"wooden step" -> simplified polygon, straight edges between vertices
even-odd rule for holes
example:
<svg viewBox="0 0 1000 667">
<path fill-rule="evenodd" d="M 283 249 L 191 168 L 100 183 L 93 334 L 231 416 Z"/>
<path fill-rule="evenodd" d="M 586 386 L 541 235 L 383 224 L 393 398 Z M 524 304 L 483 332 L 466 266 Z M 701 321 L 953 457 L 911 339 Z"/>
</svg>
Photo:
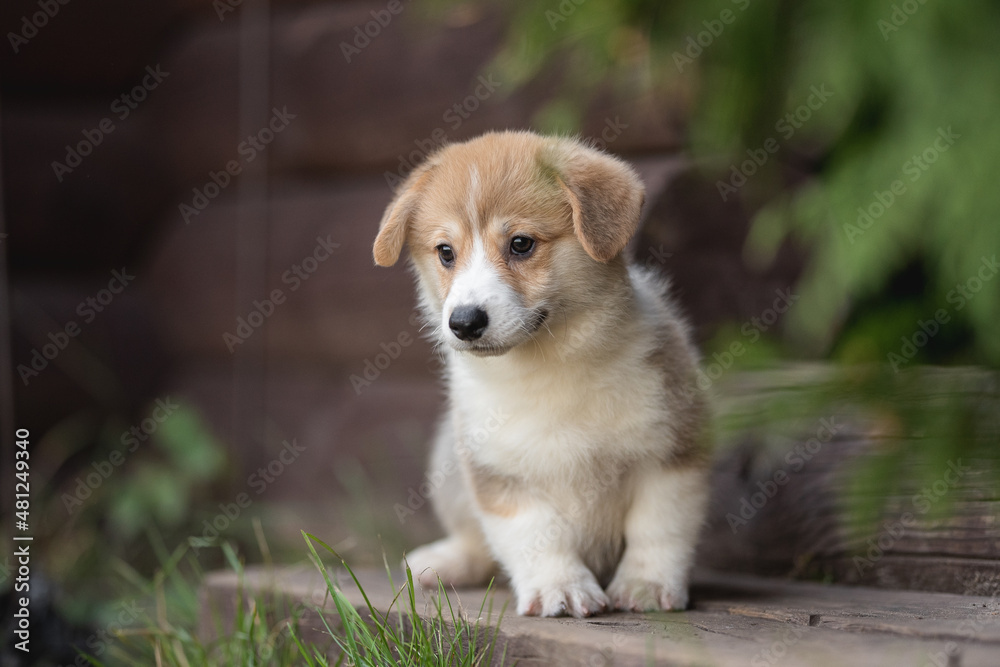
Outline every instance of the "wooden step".
<svg viewBox="0 0 1000 667">
<path fill-rule="evenodd" d="M 828 665 L 994 666 L 1000 663 L 1000 598 L 896 591 L 801 582 L 700 571 L 695 573 L 691 607 L 687 612 L 638 614 L 618 612 L 586 619 L 521 617 L 514 615 L 510 592 L 501 585 L 491 592 L 480 589 L 450 592 L 450 602 L 474 620 L 482 607 L 493 611 L 480 620 L 492 628 L 500 621 L 494 664 L 543 665 L 754 665 Z M 245 574 L 242 594 L 248 598 L 277 594 L 290 603 L 323 610 L 335 629 L 336 614 L 320 574 L 310 566 L 271 569 L 251 568 Z M 213 613 L 230 624 L 240 592 L 237 574 L 230 571 L 210 573 L 202 589 L 202 628 L 210 637 Z M 400 609 L 384 571 L 362 570 L 356 573 L 373 607 L 380 613 Z M 331 642 L 315 612 L 305 615 L 302 624 L 304 638 L 324 647 Z M 364 599 L 345 571 L 336 576 L 344 593 L 359 611 L 366 611 Z M 434 595 L 423 591 L 421 603 L 428 612 L 433 609 Z"/>
</svg>

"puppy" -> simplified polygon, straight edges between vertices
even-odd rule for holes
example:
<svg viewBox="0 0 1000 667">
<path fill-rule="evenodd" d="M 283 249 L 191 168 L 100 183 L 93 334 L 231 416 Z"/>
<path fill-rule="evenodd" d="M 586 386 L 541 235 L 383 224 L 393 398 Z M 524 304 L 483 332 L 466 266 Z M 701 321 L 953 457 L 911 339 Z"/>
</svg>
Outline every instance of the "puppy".
<svg viewBox="0 0 1000 667">
<path fill-rule="evenodd" d="M 688 604 L 687 579 L 707 501 L 706 459 L 703 448 L 703 400 L 695 387 L 697 358 L 685 324 L 667 295 L 667 283 L 628 262 L 622 253 L 638 225 L 645 190 L 632 167 L 573 139 L 546 137 L 527 132 L 499 132 L 440 149 L 410 174 L 386 210 L 373 248 L 377 265 L 392 266 L 408 244 L 423 314 L 445 358 L 449 405 L 432 451 L 431 470 L 443 479 L 432 500 L 448 537 L 409 553 L 408 562 L 422 585 L 484 585 L 499 565 L 509 577 L 521 615 L 585 617 L 612 608 L 624 610 L 683 609 Z"/>
</svg>

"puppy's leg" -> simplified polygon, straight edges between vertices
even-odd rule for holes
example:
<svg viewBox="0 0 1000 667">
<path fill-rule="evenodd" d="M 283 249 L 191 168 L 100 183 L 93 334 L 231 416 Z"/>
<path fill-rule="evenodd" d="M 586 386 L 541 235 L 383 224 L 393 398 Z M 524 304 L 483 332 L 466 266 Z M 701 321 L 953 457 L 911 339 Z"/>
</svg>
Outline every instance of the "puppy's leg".
<svg viewBox="0 0 1000 667">
<path fill-rule="evenodd" d="M 466 535 L 452 535 L 420 547 L 407 555 L 406 560 L 420 585 L 425 588 L 435 588 L 439 578 L 446 587 L 467 587 L 485 585 L 496 570 L 494 561 L 479 539 Z"/>
<path fill-rule="evenodd" d="M 594 575 L 583 562 L 577 552 L 577 529 L 545 502 L 534 499 L 517 506 L 516 511 L 495 512 L 488 508 L 484 510 L 482 521 L 492 549 L 510 576 L 517 603 L 517 612 L 522 615 L 556 616 L 567 614 L 577 617 L 584 617 L 607 610 L 609 601 Z"/>
<path fill-rule="evenodd" d="M 708 499 L 707 472 L 701 468 L 693 466 L 646 471 L 636 478 L 632 504 L 627 513 L 625 530 L 626 548 L 607 593 L 616 609 L 635 611 L 685 609 L 688 601 L 688 577 Z"/>
<path fill-rule="evenodd" d="M 406 560 L 419 583 L 425 587 L 436 587 L 438 578 L 447 586 L 463 587 L 486 584 L 497 568 L 484 539 L 481 528 L 473 509 L 473 500 L 464 481 L 456 453 L 451 419 L 444 421 L 440 427 L 432 450 L 429 478 L 443 477 L 443 483 L 432 491 L 431 499 L 437 515 L 447 533 L 447 537 L 416 549 L 407 555 Z"/>
</svg>

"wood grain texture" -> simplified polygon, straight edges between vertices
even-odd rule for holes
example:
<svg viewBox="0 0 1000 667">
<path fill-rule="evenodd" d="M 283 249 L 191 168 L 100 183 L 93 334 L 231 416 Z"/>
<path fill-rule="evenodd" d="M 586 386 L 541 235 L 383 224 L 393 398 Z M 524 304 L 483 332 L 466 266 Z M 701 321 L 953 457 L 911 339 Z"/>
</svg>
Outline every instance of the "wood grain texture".
<svg viewBox="0 0 1000 667">
<path fill-rule="evenodd" d="M 545 619 L 518 617 L 506 612 L 500 622 L 496 658 L 505 651 L 505 659 L 493 664 L 546 665 L 754 665 L 939 665 L 989 666 L 1000 664 L 1000 602 L 994 597 L 891 591 L 699 572 L 695 574 L 690 611 L 665 614 L 613 614 L 587 619 Z M 251 596 L 277 591 L 289 602 L 323 606 L 325 590 L 320 575 L 312 569 L 287 568 L 275 570 L 251 569 L 245 574 L 244 595 Z M 202 590 L 203 629 L 210 638 L 211 608 L 219 609 L 225 622 L 229 622 L 238 596 L 236 576 L 228 571 L 209 574 Z M 360 571 L 358 577 L 374 607 L 381 613 L 388 609 L 394 594 L 383 572 Z M 476 618 L 487 592 L 483 590 L 464 590 L 450 594 L 453 605 Z M 330 642 L 314 612 L 304 620 L 304 638 L 324 646 Z M 488 595 L 493 612 L 484 622 L 495 627 L 501 607 L 510 601 L 509 592 L 501 586 Z M 347 576 L 340 577 L 344 593 L 361 610 L 365 603 Z M 433 597 L 424 593 L 423 607 L 430 611 Z M 328 600 L 325 613 L 336 620 Z"/>
<path fill-rule="evenodd" d="M 710 524 L 703 537 L 698 561 L 716 569 L 824 579 L 844 583 L 907 589 L 990 595 L 1000 592 L 1000 447 L 994 422 L 980 419 L 977 448 L 953 442 L 955 451 L 932 463 L 928 458 L 910 454 L 928 434 L 909 432 L 886 411 L 865 410 L 861 398 L 831 404 L 819 419 L 788 415 L 787 424 L 771 425 L 776 430 L 742 431 L 736 443 L 721 447 L 714 471 Z M 735 374 L 719 392 L 719 412 L 724 416 L 750 413 L 777 397 L 802 394 L 830 379 L 830 368 L 798 367 L 772 372 Z M 995 373 L 970 369 L 924 369 L 908 391 L 913 405 L 933 407 L 946 400 L 965 402 L 988 415 L 1000 415 Z M 892 464 L 878 477 L 856 477 L 882 458 Z M 853 510 L 865 500 L 876 512 L 863 522 Z M 834 432 L 824 439 L 824 421 Z"/>
</svg>

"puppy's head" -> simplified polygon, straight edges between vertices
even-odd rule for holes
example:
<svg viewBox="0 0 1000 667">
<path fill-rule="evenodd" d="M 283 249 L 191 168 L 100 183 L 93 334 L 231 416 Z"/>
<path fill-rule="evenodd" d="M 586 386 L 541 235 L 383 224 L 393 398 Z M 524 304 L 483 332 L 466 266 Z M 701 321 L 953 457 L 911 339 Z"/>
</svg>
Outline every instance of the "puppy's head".
<svg viewBox="0 0 1000 667">
<path fill-rule="evenodd" d="M 569 315 L 601 296 L 602 284 L 612 273 L 619 281 L 624 270 L 620 255 L 637 228 L 644 190 L 636 173 L 625 163 L 571 139 L 542 137 L 528 132 L 492 133 L 436 151 L 406 179 L 384 213 L 374 247 L 375 263 L 391 267 L 398 259 L 404 244 L 408 244 L 417 274 L 425 312 L 440 325 L 440 339 L 454 349 L 480 355 L 499 355 L 531 339 L 549 318 Z"/>
</svg>

